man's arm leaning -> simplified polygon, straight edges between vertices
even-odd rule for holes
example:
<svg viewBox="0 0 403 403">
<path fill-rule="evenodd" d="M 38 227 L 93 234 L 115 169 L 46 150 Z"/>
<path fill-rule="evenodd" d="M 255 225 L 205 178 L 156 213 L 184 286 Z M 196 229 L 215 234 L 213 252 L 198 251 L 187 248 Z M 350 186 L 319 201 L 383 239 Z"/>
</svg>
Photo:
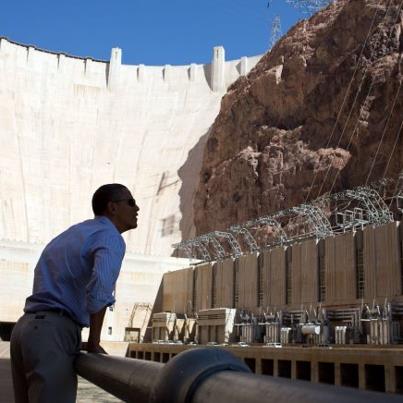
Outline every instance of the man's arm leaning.
<svg viewBox="0 0 403 403">
<path fill-rule="evenodd" d="M 95 353 L 106 353 L 100 345 L 100 339 L 102 327 L 107 306 L 111 305 L 115 302 L 114 293 L 115 286 L 119 273 L 125 250 L 123 239 L 115 238 L 101 238 L 93 251 L 94 263 L 91 279 L 87 286 L 87 304 L 90 315 L 90 331 L 86 350 Z"/>
<path fill-rule="evenodd" d="M 89 352 L 96 353 L 107 354 L 105 350 L 100 346 L 100 337 L 104 318 L 106 309 L 106 306 L 99 311 L 90 315 L 90 330 L 87 344 L 85 349 Z"/>
</svg>

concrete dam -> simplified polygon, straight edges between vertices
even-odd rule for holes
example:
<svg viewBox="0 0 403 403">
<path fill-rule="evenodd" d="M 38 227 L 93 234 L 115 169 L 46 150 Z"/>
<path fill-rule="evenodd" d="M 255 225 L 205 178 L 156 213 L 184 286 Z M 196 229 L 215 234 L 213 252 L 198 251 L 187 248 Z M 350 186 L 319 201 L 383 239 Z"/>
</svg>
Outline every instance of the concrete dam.
<svg viewBox="0 0 403 403">
<path fill-rule="evenodd" d="M 0 38 L 0 133 L 2 146 L 0 153 L 0 201 L 1 205 L 0 228 L 0 323 L 12 325 L 21 314 L 25 299 L 31 291 L 34 266 L 44 244 L 69 226 L 92 216 L 90 202 L 93 191 L 103 183 L 121 182 L 131 189 L 141 210 L 138 229 L 125 236 L 127 251 L 116 290 L 117 300 L 115 311 L 108 311 L 103 339 L 123 340 L 124 328 L 136 321 L 143 323 L 149 314 L 148 306 L 153 303 L 164 272 L 185 267 L 188 260 L 171 258 L 172 244 L 193 235 L 192 199 L 200 168 L 204 142 L 210 127 L 219 111 L 220 101 L 228 86 L 255 66 L 260 56 L 225 62 L 225 50 L 221 47 L 213 48 L 212 64 L 180 66 L 122 65 L 122 49 L 112 48 L 110 61 L 102 61 L 51 52 Z"/>
<path fill-rule="evenodd" d="M 2 149 L 0 172 L 1 200 L 0 239 L 31 243 L 43 243 L 71 224 L 91 216 L 89 201 L 92 191 L 102 183 L 121 182 L 131 188 L 141 209 L 139 229 L 127 238 L 128 250 L 140 254 L 168 256 L 172 253 L 171 244 L 192 233 L 191 211 L 187 210 L 198 172 L 201 149 L 193 153 L 191 167 L 181 174 L 177 172 L 188 160 L 188 154 L 208 131 L 218 112 L 221 98 L 227 87 L 241 75 L 246 75 L 261 56 L 226 62 L 224 48 L 214 48 L 212 61 L 210 65 L 166 66 L 123 65 L 121 48 L 112 49 L 110 62 L 106 62 L 53 53 L 17 44 L 3 38 L 0 41 L 0 73 L 3 78 L 0 87 L 0 112 Z M 181 210 L 181 196 L 186 205 Z"/>
<path fill-rule="evenodd" d="M 210 402 L 212 395 L 231 402 L 266 401 L 268 395 L 278 402 L 294 399 L 301 401 L 401 401 L 403 388 L 403 173 L 401 169 L 401 44 L 402 6 L 343 0 L 334 3 L 317 15 L 299 23 L 265 55 L 226 61 L 224 47 L 213 47 L 211 64 L 178 66 L 124 65 L 120 48 L 113 48 L 108 61 L 44 50 L 0 37 L 0 130 L 3 146 L 0 151 L 0 362 L 7 365 L 10 335 L 31 289 L 35 264 L 45 244 L 68 226 L 92 216 L 90 201 L 93 191 L 103 183 L 121 182 L 130 188 L 140 208 L 138 229 L 125 235 L 127 251 L 115 291 L 116 303 L 107 309 L 101 339 L 109 356 L 82 354 L 76 361 L 77 374 L 124 401 L 140 401 L 166 384 L 183 391 L 179 373 L 190 377 L 210 353 L 222 368 L 226 353 L 240 358 L 245 378 L 231 370 L 231 375 L 214 374 L 200 384 L 206 393 L 195 392 L 191 382 L 185 401 Z M 351 116 L 357 116 L 348 144 L 341 144 Z M 0 389 L 12 388 L 1 384 L 10 377 L 8 367 L 0 365 Z M 337 143 L 332 137 L 345 114 L 346 120 Z M 174 368 L 176 379 L 160 374 Z M 322 192 L 329 176 L 332 180 L 330 190 Z M 165 391 L 161 401 L 175 393 Z M 318 395 L 335 393 L 327 400 Z M 366 79 L 372 79 L 365 96 Z M 351 60 L 356 64 L 352 79 Z M 321 145 L 329 133 L 327 145 Z M 287 394 L 277 386 L 283 384 Z"/>
</svg>

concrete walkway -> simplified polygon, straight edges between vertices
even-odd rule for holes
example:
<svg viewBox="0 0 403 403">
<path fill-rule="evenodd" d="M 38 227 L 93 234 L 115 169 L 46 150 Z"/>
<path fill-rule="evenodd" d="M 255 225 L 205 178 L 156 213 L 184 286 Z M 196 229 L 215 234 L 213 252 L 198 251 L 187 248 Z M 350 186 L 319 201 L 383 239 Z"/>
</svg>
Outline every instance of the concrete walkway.
<svg viewBox="0 0 403 403">
<path fill-rule="evenodd" d="M 13 395 L 9 353 L 9 343 L 5 342 L 0 342 L 0 403 L 14 403 Z M 122 402 L 118 399 L 92 384 L 79 376 L 77 403 L 109 403 Z"/>
<path fill-rule="evenodd" d="M 10 360 L 8 359 L 0 358 L 0 392 L 1 390 L 0 397 L 0 403 L 14 403 L 12 388 L 11 380 L 10 365 Z"/>
</svg>

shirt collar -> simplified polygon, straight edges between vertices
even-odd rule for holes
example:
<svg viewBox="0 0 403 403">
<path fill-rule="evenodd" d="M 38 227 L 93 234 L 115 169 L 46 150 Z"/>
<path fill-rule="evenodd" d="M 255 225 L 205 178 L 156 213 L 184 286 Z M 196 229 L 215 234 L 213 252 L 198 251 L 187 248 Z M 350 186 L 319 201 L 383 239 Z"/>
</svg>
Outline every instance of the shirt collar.
<svg viewBox="0 0 403 403">
<path fill-rule="evenodd" d="M 113 228 L 114 231 L 121 236 L 120 232 L 118 230 L 111 220 L 108 217 L 104 216 L 95 216 L 95 218 L 94 219 L 99 222 L 103 223 Z"/>
</svg>

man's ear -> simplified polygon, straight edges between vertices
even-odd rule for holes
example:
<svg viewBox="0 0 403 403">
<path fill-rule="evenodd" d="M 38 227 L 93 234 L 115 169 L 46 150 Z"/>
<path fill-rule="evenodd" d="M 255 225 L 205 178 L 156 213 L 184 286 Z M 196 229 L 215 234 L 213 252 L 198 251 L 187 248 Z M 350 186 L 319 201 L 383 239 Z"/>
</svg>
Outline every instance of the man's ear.
<svg viewBox="0 0 403 403">
<path fill-rule="evenodd" d="M 116 211 L 116 206 L 114 202 L 110 201 L 107 204 L 106 210 L 108 214 L 114 215 Z"/>
</svg>

